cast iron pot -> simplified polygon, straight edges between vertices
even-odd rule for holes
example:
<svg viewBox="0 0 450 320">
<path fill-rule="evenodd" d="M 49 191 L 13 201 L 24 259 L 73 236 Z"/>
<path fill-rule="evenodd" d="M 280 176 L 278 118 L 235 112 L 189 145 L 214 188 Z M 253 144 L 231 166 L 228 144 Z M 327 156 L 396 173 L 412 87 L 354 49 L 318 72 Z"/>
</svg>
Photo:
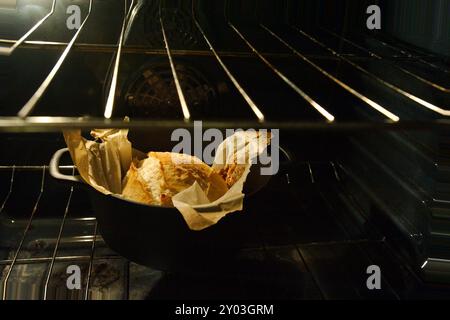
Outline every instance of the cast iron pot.
<svg viewBox="0 0 450 320">
<path fill-rule="evenodd" d="M 249 230 L 255 226 L 256 222 L 241 212 L 232 213 L 223 218 L 215 225 L 201 231 L 194 231 L 190 229 L 177 209 L 144 205 L 115 196 L 103 194 L 83 182 L 79 176 L 65 175 L 59 171 L 59 161 L 63 154 L 68 152 L 68 148 L 59 150 L 54 154 L 50 163 L 50 174 L 56 179 L 73 183 L 80 183 L 88 190 L 98 223 L 99 232 L 108 246 L 113 250 L 131 261 L 160 270 L 201 272 L 224 268 L 232 261 L 239 247 L 246 241 Z M 254 194 L 268 183 L 270 176 L 260 176 L 256 164 L 252 168 L 245 185 L 244 194 L 249 195 Z"/>
</svg>

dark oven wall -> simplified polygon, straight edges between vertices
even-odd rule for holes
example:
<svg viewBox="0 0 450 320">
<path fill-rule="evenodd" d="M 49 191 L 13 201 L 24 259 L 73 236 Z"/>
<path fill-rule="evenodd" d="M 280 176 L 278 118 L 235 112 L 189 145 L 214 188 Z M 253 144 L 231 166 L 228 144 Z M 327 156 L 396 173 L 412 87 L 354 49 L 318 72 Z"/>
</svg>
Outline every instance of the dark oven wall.
<svg viewBox="0 0 450 320">
<path fill-rule="evenodd" d="M 450 56 L 450 17 L 448 13 L 450 12 L 450 1 L 446 0 L 432 1 L 410 0 L 384 0 L 382 4 L 386 7 L 385 20 L 386 30 L 394 36 L 401 40 L 416 46 L 447 57 L 447 60 Z"/>
</svg>

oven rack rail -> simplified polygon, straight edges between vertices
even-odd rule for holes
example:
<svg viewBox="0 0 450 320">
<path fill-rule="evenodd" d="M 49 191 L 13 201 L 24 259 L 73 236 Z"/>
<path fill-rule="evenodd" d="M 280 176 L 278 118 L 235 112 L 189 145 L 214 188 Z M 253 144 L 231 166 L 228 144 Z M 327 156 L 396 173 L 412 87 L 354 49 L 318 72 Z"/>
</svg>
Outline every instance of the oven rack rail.
<svg viewBox="0 0 450 320">
<path fill-rule="evenodd" d="M 47 76 L 36 91 L 17 113 L 17 117 L 0 117 L 0 130 L 6 131 L 23 130 L 41 130 L 71 126 L 78 127 L 96 127 L 115 126 L 119 124 L 117 120 L 112 120 L 117 100 L 116 96 L 120 66 L 123 55 L 128 50 L 124 44 L 124 36 L 127 25 L 138 10 L 137 2 L 124 0 L 124 14 L 117 46 L 107 49 L 114 51 L 113 64 L 103 118 L 87 118 L 74 120 L 70 118 L 44 117 L 37 119 L 30 117 L 74 47 L 79 36 L 90 17 L 94 4 L 93 0 L 89 0 L 87 13 L 80 27 L 67 44 L 55 43 L 50 44 L 65 48 Z M 229 28 L 247 47 L 251 55 L 269 68 L 273 74 L 299 95 L 323 121 L 311 121 L 299 119 L 283 125 L 283 121 L 275 127 L 291 129 L 340 127 L 358 128 L 358 123 L 348 125 L 336 118 L 334 114 L 290 79 L 269 60 L 270 56 L 260 52 L 246 35 L 229 19 L 225 8 L 224 17 Z M 330 57 L 348 65 L 369 78 L 380 86 L 405 99 L 417 107 L 444 119 L 415 121 L 405 120 L 407 127 L 412 128 L 424 125 L 448 126 L 447 118 L 450 114 L 450 109 L 426 100 L 396 85 L 366 69 L 354 59 L 336 51 L 312 35 L 295 26 L 288 26 L 297 32 L 299 37 L 304 37 L 328 52 Z M 319 76 L 328 79 L 344 91 L 363 103 L 364 107 L 382 117 L 381 126 L 394 127 L 402 118 L 387 106 L 379 104 L 373 97 L 368 97 L 319 65 L 271 28 L 261 22 L 257 29 L 266 33 L 290 51 L 291 55 L 315 70 Z M 200 33 L 209 50 L 208 55 L 213 56 L 218 64 L 244 100 L 253 114 L 253 119 L 249 120 L 245 119 L 244 127 L 253 127 L 257 124 L 267 125 L 270 121 L 266 117 L 263 111 L 222 58 L 226 56 L 219 52 L 206 33 L 197 17 L 197 1 L 192 0 L 192 22 Z M 159 18 L 165 50 L 150 51 L 150 54 L 166 54 L 170 65 L 184 121 L 166 122 L 163 126 L 170 124 L 178 128 L 184 123 L 192 123 L 191 114 L 178 78 L 174 56 L 187 52 L 173 52 L 165 32 L 165 26 L 161 1 L 159 7 Z M 366 53 L 372 59 L 377 60 L 415 79 L 426 87 L 446 95 L 450 93 L 450 89 L 443 84 L 427 79 L 404 67 L 399 65 L 395 61 L 364 48 L 350 40 L 329 30 L 321 29 L 334 37 Z M 44 42 L 31 43 L 25 41 L 54 14 L 55 0 L 53 0 L 50 12 L 33 26 L 26 34 L 16 41 L 2 40 L 2 43 L 9 42 L 13 46 L 1 48 L 0 54 L 11 55 L 18 48 L 25 45 L 49 46 Z M 448 69 L 442 68 L 409 51 L 378 39 L 383 46 L 388 46 L 406 59 L 412 59 L 432 69 L 436 72 L 450 73 Z M 153 126 L 152 121 L 143 120 L 134 124 L 138 126 L 147 127 Z M 228 122 L 222 125 L 229 126 L 235 122 Z"/>
<path fill-rule="evenodd" d="M 73 46 L 72 51 L 91 53 L 116 53 L 119 45 L 98 43 L 76 43 Z M 67 47 L 68 42 L 50 41 L 44 41 L 31 40 L 22 42 L 19 49 L 38 50 L 54 50 L 59 51 Z M 124 44 L 122 47 L 122 54 L 135 54 L 153 56 L 167 56 L 167 50 L 152 47 L 136 45 Z M 406 54 L 383 55 L 384 58 L 396 61 L 415 61 L 422 59 L 425 64 L 430 63 L 423 58 L 436 59 L 441 59 L 434 55 L 405 53 Z M 214 54 L 208 50 L 201 50 L 189 49 L 185 50 L 177 49 L 171 49 L 171 55 L 174 57 L 183 57 L 187 56 L 200 57 L 214 57 Z M 230 51 L 216 50 L 220 57 L 235 58 L 253 58 L 254 54 L 250 52 L 238 51 Z M 339 58 L 334 56 L 317 54 L 305 53 L 306 58 L 317 60 L 339 60 Z M 271 58 L 287 58 L 292 57 L 292 54 L 261 51 L 261 55 Z M 367 57 L 349 53 L 342 53 L 342 56 L 348 57 L 354 60 L 366 60 Z M 0 38 L 0 45 L 4 46 L 14 44 L 18 41 L 16 40 L 4 39 Z M 356 47 L 360 45 L 355 43 Z"/>
<path fill-rule="evenodd" d="M 69 117 L 62 117 L 32 116 L 25 119 L 17 117 L 0 117 L 0 132 L 26 133 L 41 132 L 60 132 L 64 130 L 74 129 L 89 130 L 95 128 L 102 129 L 106 128 L 127 129 L 133 129 L 151 132 L 157 132 L 164 130 L 176 128 L 191 129 L 195 128 L 196 121 L 168 120 L 157 120 L 133 119 L 126 122 L 120 119 L 107 119 L 96 117 L 83 118 Z M 250 129 L 278 129 L 286 131 L 316 131 L 321 130 L 345 132 L 359 130 L 366 131 L 381 130 L 404 131 L 404 130 L 419 131 L 435 129 L 448 129 L 450 126 L 450 119 L 440 119 L 432 121 L 401 121 L 393 123 L 388 121 L 380 122 L 356 122 L 352 121 L 346 122 L 335 122 L 331 123 L 310 121 L 294 121 L 290 120 L 282 121 L 268 121 L 260 122 L 248 120 L 222 121 L 218 121 L 206 120 L 201 122 L 202 128 L 206 129 L 210 128 L 225 129 L 233 128 Z"/>
</svg>

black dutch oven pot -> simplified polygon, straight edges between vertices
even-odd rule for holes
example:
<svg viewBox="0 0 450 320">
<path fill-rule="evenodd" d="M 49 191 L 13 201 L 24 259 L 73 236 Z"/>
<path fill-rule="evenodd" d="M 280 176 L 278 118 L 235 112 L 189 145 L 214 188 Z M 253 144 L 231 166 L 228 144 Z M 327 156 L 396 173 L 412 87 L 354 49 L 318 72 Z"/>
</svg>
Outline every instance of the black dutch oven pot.
<svg viewBox="0 0 450 320">
<path fill-rule="evenodd" d="M 98 222 L 99 232 L 108 246 L 116 252 L 131 261 L 160 270 L 172 271 L 195 272 L 209 271 L 214 269 L 227 268 L 240 246 L 245 243 L 249 228 L 254 228 L 256 221 L 246 216 L 244 212 L 237 212 L 229 214 L 214 225 L 201 231 L 194 231 L 189 228 L 179 211 L 175 208 L 167 208 L 156 206 L 148 206 L 112 195 L 104 195 L 82 181 L 79 176 L 68 175 L 62 174 L 59 170 L 59 161 L 63 154 L 68 152 L 68 148 L 59 150 L 54 154 L 50 163 L 50 173 L 53 178 L 70 183 L 80 183 L 88 190 L 91 200 L 94 213 Z M 253 165 L 245 185 L 244 192 L 247 198 L 254 194 L 268 183 L 270 176 L 260 176 L 258 165 Z M 280 149 L 285 157 L 289 157 L 285 151 Z"/>
</svg>

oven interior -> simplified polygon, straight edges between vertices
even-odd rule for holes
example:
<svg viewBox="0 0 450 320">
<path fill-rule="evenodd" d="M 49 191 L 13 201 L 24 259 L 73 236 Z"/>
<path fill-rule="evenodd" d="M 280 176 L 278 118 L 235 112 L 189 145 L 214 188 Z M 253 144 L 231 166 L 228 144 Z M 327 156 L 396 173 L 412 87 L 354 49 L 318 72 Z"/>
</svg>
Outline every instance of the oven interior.
<svg viewBox="0 0 450 320">
<path fill-rule="evenodd" d="M 54 2 L 53 13 L 9 55 L 0 55 L 0 293 L 3 299 L 247 299 L 402 299 L 450 297 L 450 176 L 448 123 L 450 95 L 450 1 L 363 1 L 177 0 L 153 1 L 63 0 Z M 282 167 L 265 188 L 245 202 L 243 214 L 254 223 L 231 270 L 198 274 L 168 272 L 138 265 L 116 254 L 104 243 L 85 189 L 61 184 L 49 175 L 48 166 L 52 153 L 65 146 L 61 131 L 67 128 L 91 128 L 123 125 L 123 116 L 131 116 L 130 136 L 148 136 L 148 147 L 157 149 L 169 140 L 173 128 L 191 127 L 194 120 L 202 120 L 204 128 L 280 128 L 280 143 L 292 161 Z M 52 9 L 52 1 L 17 0 L 13 9 L 0 8 L 0 46 L 10 48 Z M 375 2 L 382 10 L 382 30 L 368 30 L 366 8 Z M 75 264 L 82 268 L 82 289 L 66 289 L 67 267 Z M 367 266 L 378 265 L 382 271 L 381 291 L 367 289 Z M 68 5 L 81 7 L 81 29 L 69 30 L 66 25 Z M 67 49 L 67 56 L 36 102 L 31 100 Z M 172 75 L 177 74 L 190 113 L 184 110 Z M 60 166 L 65 173 L 76 172 L 69 157 Z M 106 114 L 112 100 L 112 114 Z"/>
</svg>

